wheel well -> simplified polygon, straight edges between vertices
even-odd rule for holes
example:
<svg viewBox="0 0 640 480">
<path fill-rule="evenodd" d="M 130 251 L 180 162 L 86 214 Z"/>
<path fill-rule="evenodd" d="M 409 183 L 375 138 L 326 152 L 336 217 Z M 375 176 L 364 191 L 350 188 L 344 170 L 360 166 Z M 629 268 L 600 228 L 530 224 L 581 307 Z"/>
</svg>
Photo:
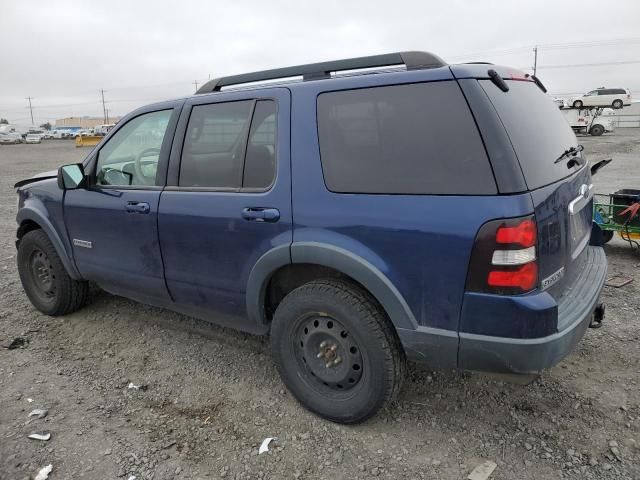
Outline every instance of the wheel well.
<svg viewBox="0 0 640 480">
<path fill-rule="evenodd" d="M 20 225 L 17 232 L 17 239 L 19 240 L 23 238 L 27 233 L 34 230 L 41 229 L 41 226 L 32 220 L 24 220 Z"/>
<path fill-rule="evenodd" d="M 265 295 L 265 309 L 267 321 L 270 322 L 278 306 L 287 294 L 306 283 L 314 280 L 331 278 L 344 280 L 352 284 L 367 294 L 379 305 L 380 305 L 376 298 L 360 283 L 351 277 L 335 269 L 321 265 L 304 263 L 305 264 L 292 264 L 284 266 L 277 270 L 271 277 L 267 285 Z"/>
</svg>

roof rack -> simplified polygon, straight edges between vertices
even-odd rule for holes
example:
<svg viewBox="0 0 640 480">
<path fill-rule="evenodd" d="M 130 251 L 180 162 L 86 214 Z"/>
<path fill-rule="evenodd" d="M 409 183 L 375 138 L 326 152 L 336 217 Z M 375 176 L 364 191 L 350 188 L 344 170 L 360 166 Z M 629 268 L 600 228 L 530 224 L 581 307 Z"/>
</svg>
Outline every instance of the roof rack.
<svg viewBox="0 0 640 480">
<path fill-rule="evenodd" d="M 401 65 L 405 65 L 408 70 L 435 68 L 447 65 L 442 59 L 432 53 L 417 51 L 409 51 L 346 59 L 280 68 L 218 78 L 210 80 L 197 90 L 196 94 L 201 94 L 219 91 L 224 87 L 233 85 L 302 76 L 304 80 L 314 80 L 326 78 L 330 78 L 332 72 Z"/>
</svg>

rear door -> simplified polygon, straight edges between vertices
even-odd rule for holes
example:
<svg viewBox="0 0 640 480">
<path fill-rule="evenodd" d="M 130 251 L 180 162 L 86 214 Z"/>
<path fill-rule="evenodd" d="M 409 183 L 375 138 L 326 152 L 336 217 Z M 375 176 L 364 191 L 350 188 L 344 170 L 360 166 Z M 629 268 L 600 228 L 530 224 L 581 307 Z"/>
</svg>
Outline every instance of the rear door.
<svg viewBox="0 0 640 480">
<path fill-rule="evenodd" d="M 159 231 L 167 285 L 172 298 L 182 309 L 202 318 L 212 317 L 212 321 L 251 331 L 256 325 L 249 325 L 246 315 L 245 294 L 249 275 L 257 260 L 269 250 L 292 244 L 291 191 L 289 145 L 290 94 L 288 89 L 274 88 L 260 90 L 200 96 L 187 101 L 182 112 L 171 156 L 168 184 L 161 196 L 159 212 Z"/>
<path fill-rule="evenodd" d="M 509 92 L 503 92 L 489 80 L 479 80 L 481 85 L 496 109 L 512 143 L 534 203 L 538 232 L 539 279 L 542 287 L 558 298 L 570 284 L 572 278 L 580 269 L 581 257 L 590 240 L 593 188 L 586 158 L 581 154 L 575 157 L 568 156 L 556 162 L 563 152 L 578 145 L 576 137 L 549 96 L 545 94 L 531 81 L 507 81 Z M 572 166 L 569 161 L 573 158 L 578 161 Z"/>
</svg>

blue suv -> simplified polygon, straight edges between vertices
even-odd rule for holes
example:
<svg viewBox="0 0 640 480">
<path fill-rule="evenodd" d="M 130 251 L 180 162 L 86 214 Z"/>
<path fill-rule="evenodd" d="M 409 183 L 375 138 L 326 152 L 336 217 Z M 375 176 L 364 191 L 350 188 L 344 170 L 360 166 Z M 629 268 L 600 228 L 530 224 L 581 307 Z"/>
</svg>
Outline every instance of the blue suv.
<svg viewBox="0 0 640 480">
<path fill-rule="evenodd" d="M 37 309 L 48 315 L 65 315 L 84 305 L 89 281 L 109 292 L 255 334 L 269 334 L 276 367 L 289 390 L 308 409 L 335 422 L 354 423 L 367 419 L 394 398 L 401 385 L 407 359 L 431 367 L 517 373 L 538 372 L 557 363 L 573 349 L 595 317 L 601 321 L 604 311 L 598 300 L 607 270 L 601 234 L 592 224 L 592 174 L 573 133 L 537 78 L 509 68 L 485 64 L 446 65 L 438 56 L 423 52 L 405 52 L 278 69 L 210 80 L 192 97 L 149 105 L 126 116 L 83 161 L 18 183 L 18 269 L 26 294 Z"/>
</svg>

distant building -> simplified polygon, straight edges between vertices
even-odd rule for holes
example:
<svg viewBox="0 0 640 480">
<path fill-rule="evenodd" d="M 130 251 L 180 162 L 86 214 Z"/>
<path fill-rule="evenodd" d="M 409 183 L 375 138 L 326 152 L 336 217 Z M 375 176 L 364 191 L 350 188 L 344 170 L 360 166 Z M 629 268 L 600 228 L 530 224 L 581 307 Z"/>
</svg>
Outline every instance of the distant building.
<svg viewBox="0 0 640 480">
<path fill-rule="evenodd" d="M 69 128 L 74 127 L 80 129 L 87 129 L 94 128 L 99 125 L 102 125 L 106 123 L 103 117 L 67 117 L 69 118 L 57 119 L 55 122 L 55 128 Z M 117 123 L 120 119 L 120 117 L 109 117 L 109 123 Z"/>
</svg>

